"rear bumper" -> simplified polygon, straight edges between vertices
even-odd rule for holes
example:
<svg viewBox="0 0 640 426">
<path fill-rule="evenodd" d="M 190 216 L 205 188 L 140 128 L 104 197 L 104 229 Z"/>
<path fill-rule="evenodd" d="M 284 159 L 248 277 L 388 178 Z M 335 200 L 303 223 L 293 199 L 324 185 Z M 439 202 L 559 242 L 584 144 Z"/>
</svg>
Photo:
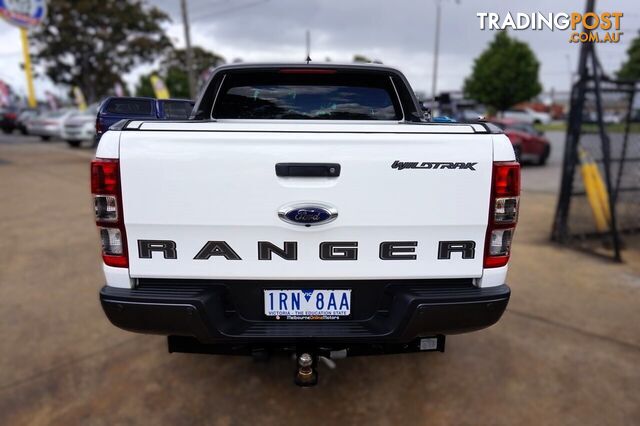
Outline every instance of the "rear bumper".
<svg viewBox="0 0 640 426">
<path fill-rule="evenodd" d="M 105 286 L 100 293 L 101 304 L 109 320 L 117 327 L 136 332 L 177 336 L 191 336 L 203 343 L 221 344 L 272 345 L 308 344 L 336 346 L 348 344 L 403 343 L 412 341 L 418 337 L 462 333 L 484 328 L 498 322 L 508 303 L 511 291 L 507 285 L 484 288 L 478 288 L 463 280 L 430 280 L 299 282 L 246 281 L 242 282 L 148 280 L 132 290 Z M 285 284 L 291 288 L 352 288 L 353 318 L 333 321 L 279 321 L 262 317 L 262 289 L 271 287 L 284 288 Z"/>
</svg>

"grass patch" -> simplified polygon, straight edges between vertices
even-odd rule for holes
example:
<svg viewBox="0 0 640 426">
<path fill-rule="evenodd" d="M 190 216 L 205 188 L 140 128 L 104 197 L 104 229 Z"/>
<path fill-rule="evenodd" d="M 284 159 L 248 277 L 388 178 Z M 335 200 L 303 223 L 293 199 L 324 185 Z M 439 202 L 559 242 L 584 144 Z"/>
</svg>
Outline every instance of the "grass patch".
<svg viewBox="0 0 640 426">
<path fill-rule="evenodd" d="M 543 124 L 535 125 L 535 128 L 540 131 L 558 131 L 565 132 L 567 127 L 565 120 L 560 122 L 554 122 L 547 124 Z M 624 133 L 626 126 L 623 122 L 618 124 L 606 124 L 605 127 L 608 132 L 613 133 Z M 582 133 L 598 133 L 598 125 L 594 123 L 584 123 L 582 126 Z M 640 133 L 640 123 L 635 122 L 630 124 L 630 133 Z"/>
</svg>

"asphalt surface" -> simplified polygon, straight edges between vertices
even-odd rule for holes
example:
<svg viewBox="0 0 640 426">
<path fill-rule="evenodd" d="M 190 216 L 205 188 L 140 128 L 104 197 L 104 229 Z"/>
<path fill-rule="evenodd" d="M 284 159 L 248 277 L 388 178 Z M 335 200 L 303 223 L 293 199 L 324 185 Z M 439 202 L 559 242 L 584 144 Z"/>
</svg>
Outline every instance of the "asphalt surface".
<svg viewBox="0 0 640 426">
<path fill-rule="evenodd" d="M 279 357 L 265 364 L 242 358 L 167 353 L 163 337 L 132 334 L 112 327 L 101 312 L 96 294 L 103 283 L 97 237 L 92 219 L 88 180 L 92 149 L 71 149 L 62 143 L 42 143 L 34 138 L 1 135 L 0 146 L 0 425 L 34 424 L 89 425 L 138 424 L 213 425 L 348 424 L 560 424 L 565 425 L 640 424 L 640 257 L 635 249 L 626 250 L 627 263 L 621 265 L 548 243 L 560 154 L 552 156 L 549 167 L 525 168 L 521 215 L 509 277 L 514 295 L 502 320 L 488 330 L 448 338 L 446 352 L 346 359 L 338 362 L 337 370 L 320 369 L 320 386 L 309 390 L 292 386 L 292 361 Z M 562 137 L 552 135 L 557 145 Z"/>
</svg>

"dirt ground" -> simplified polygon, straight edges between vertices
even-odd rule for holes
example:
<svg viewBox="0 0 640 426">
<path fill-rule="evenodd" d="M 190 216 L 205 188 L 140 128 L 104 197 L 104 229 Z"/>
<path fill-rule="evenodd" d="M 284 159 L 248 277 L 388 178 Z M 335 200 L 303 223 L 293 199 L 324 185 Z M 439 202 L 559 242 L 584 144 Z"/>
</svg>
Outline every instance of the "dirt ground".
<svg viewBox="0 0 640 426">
<path fill-rule="evenodd" d="M 369 424 L 391 425 L 402 424 L 560 424 L 565 425 L 640 424 L 640 264 L 637 252 L 627 251 L 627 264 L 619 264 L 548 243 L 555 196 L 550 192 L 528 189 L 525 169 L 521 216 L 508 280 L 513 292 L 509 308 L 500 322 L 487 330 L 448 338 L 446 352 L 346 359 L 335 370 L 321 369 L 321 386 L 303 390 L 292 385 L 292 361 L 282 358 L 263 364 L 244 358 L 167 353 L 164 337 L 129 334 L 110 325 L 99 307 L 98 290 L 103 284 L 96 231 L 92 220 L 88 180 L 91 149 L 72 150 L 60 143 L 41 143 L 29 138 L 0 136 L 0 425 L 45 424 L 75 425 L 154 424 L 192 425 Z M 537 182 L 546 182 L 540 168 L 531 172 Z"/>
</svg>

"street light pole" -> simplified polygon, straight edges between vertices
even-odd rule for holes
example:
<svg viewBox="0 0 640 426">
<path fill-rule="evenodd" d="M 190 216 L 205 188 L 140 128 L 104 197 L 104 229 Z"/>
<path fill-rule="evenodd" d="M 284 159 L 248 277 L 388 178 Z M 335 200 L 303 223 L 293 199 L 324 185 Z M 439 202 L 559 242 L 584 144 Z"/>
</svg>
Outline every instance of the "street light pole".
<svg viewBox="0 0 640 426">
<path fill-rule="evenodd" d="M 180 0 L 181 6 L 182 15 L 185 38 L 186 46 L 185 52 L 186 54 L 186 62 L 188 78 L 190 98 L 195 100 L 196 94 L 196 85 L 194 69 L 193 64 L 193 54 L 191 44 L 190 34 L 190 30 L 187 7 L 186 0 Z"/>
<path fill-rule="evenodd" d="M 432 97 L 435 101 L 436 93 L 437 75 L 438 65 L 439 43 L 440 32 L 441 10 L 441 0 L 436 0 L 436 14 L 435 37 L 434 56 L 433 61 L 433 65 L 432 84 L 431 91 Z"/>
</svg>

